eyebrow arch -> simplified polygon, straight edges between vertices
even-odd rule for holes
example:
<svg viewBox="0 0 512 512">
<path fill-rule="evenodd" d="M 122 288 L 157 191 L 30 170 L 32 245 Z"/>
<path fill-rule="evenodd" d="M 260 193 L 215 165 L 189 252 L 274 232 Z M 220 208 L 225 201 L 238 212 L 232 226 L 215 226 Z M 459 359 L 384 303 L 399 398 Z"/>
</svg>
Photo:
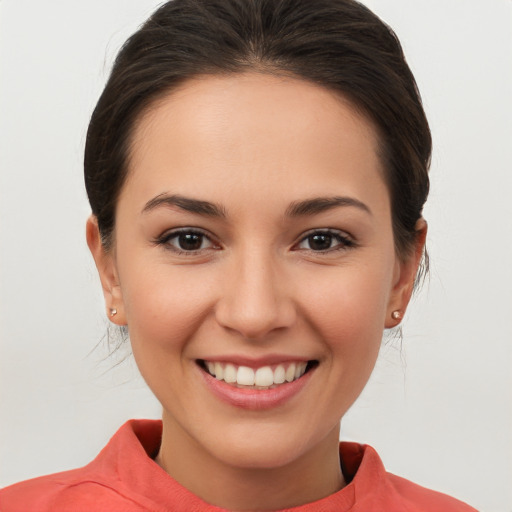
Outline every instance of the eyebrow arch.
<svg viewBox="0 0 512 512">
<path fill-rule="evenodd" d="M 161 206 L 173 207 L 177 207 L 185 211 L 205 216 L 226 218 L 226 214 L 225 210 L 222 206 L 206 201 L 190 198 L 180 195 L 169 195 L 166 193 L 162 193 L 147 202 L 143 208 L 142 213 L 146 213 L 155 209 Z"/>
<path fill-rule="evenodd" d="M 371 215 L 373 215 L 369 207 L 364 203 L 354 198 L 335 196 L 333 197 L 319 197 L 291 203 L 286 212 L 286 215 L 290 217 L 295 217 L 319 214 L 328 210 L 339 207 L 355 207 Z"/>
</svg>

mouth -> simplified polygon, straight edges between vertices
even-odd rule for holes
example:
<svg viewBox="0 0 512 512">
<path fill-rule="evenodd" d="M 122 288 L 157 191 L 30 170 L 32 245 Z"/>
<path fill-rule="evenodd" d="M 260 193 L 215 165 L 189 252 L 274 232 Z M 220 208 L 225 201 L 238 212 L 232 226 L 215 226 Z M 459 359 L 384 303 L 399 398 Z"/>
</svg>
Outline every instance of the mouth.
<svg viewBox="0 0 512 512">
<path fill-rule="evenodd" d="M 258 390 L 265 390 L 274 389 L 301 379 L 318 365 L 318 360 L 288 362 L 279 364 L 261 366 L 253 368 L 252 367 L 223 362 L 198 359 L 196 362 L 201 369 L 212 377 L 229 385 L 235 388 Z"/>
</svg>

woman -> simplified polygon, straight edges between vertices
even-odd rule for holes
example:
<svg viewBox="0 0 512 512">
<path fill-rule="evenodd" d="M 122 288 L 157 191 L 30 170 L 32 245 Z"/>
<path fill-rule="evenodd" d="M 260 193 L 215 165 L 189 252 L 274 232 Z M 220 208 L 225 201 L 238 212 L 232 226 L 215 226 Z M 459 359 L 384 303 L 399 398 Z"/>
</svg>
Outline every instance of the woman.
<svg viewBox="0 0 512 512">
<path fill-rule="evenodd" d="M 371 447 L 338 442 L 341 418 L 360 394 L 374 366 L 384 330 L 398 326 L 407 307 L 422 259 L 427 228 L 421 212 L 427 196 L 431 137 L 415 83 L 394 33 L 362 5 L 350 0 L 176 0 L 163 5 L 123 47 L 90 122 L 85 153 L 85 181 L 93 213 L 87 224 L 87 241 L 98 268 L 110 320 L 128 329 L 134 356 L 143 377 L 163 406 L 163 421 L 131 421 L 124 425 L 90 466 L 14 485 L 0 493 L 1 510 L 355 510 L 470 511 L 470 506 L 387 473 Z"/>
</svg>

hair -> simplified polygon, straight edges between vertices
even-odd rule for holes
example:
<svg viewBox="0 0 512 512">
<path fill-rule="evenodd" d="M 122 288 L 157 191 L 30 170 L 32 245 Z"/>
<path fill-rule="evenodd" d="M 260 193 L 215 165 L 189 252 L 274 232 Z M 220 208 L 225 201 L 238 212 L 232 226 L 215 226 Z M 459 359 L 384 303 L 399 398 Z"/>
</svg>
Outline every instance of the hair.
<svg viewBox="0 0 512 512">
<path fill-rule="evenodd" d="M 186 81 L 201 75 L 237 74 L 252 71 L 297 77 L 339 93 L 374 124 L 379 140 L 379 156 L 390 195 L 393 231 L 397 254 L 404 257 L 412 251 L 417 234 L 416 227 L 429 191 L 429 169 L 432 145 L 431 134 L 414 77 L 406 61 L 399 41 L 393 30 L 363 5 L 354 0 L 172 0 L 162 5 L 126 42 L 118 54 L 109 78 L 92 116 L 87 134 L 84 163 L 85 183 L 92 210 L 97 219 L 103 245 L 107 251 L 113 245 L 116 203 L 126 178 L 133 130 L 142 114 L 155 102 Z"/>
</svg>

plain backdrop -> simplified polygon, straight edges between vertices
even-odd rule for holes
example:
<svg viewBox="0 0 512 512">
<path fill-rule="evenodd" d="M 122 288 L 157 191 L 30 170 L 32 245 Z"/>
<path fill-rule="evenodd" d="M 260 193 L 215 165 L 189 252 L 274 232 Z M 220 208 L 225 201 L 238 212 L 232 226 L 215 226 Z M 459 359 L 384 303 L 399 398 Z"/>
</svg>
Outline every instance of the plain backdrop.
<svg viewBox="0 0 512 512">
<path fill-rule="evenodd" d="M 342 423 L 342 438 L 372 444 L 380 453 L 388 470 L 466 501 L 485 512 L 512 512 L 512 1 L 503 0 L 367 0 L 367 4 L 397 31 L 418 82 L 433 131 L 432 191 L 425 214 L 430 226 L 428 242 L 432 263 L 431 279 L 414 301 L 404 321 L 404 342 L 385 340 L 372 380 Z M 89 0 L 85 3 L 66 0 L 0 0 L 0 424 L 0 485 L 85 464 L 93 458 L 119 426 L 129 417 L 160 417 L 160 407 L 146 387 L 130 358 L 121 363 L 122 352 L 108 359 L 106 319 L 98 280 L 84 240 L 84 224 L 89 211 L 82 179 L 82 155 L 88 119 L 108 74 L 112 59 L 124 40 L 158 5 L 155 0 Z"/>
</svg>

